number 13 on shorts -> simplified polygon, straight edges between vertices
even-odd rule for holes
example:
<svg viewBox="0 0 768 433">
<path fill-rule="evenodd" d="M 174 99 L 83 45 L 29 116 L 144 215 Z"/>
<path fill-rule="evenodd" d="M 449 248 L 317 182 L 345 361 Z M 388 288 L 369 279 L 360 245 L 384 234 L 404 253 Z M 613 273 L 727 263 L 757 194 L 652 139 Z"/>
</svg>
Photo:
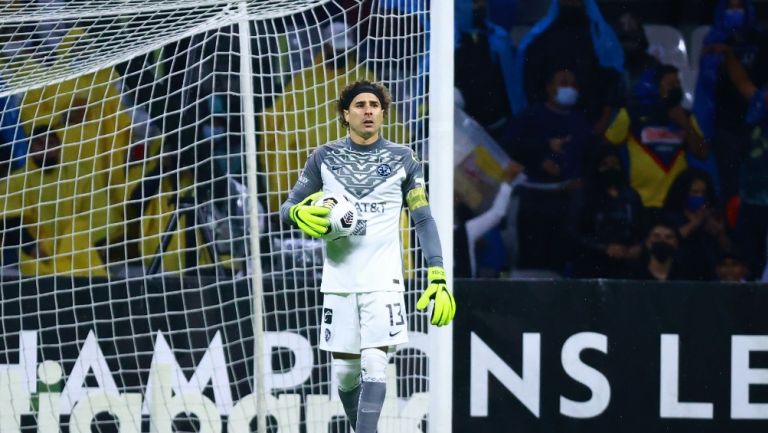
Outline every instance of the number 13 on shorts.
<svg viewBox="0 0 768 433">
<path fill-rule="evenodd" d="M 324 293 L 323 312 L 320 339 L 320 349 L 329 351 L 347 353 L 360 353 L 361 348 L 383 347 L 394 346 L 408 342 L 407 315 L 403 292 L 383 292 L 349 293 Z"/>
</svg>

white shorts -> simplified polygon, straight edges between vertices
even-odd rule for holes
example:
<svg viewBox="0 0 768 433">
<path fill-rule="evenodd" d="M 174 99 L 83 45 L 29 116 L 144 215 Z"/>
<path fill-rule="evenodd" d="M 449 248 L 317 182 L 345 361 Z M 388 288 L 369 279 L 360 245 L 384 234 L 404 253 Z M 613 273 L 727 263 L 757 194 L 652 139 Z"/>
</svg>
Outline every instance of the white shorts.
<svg viewBox="0 0 768 433">
<path fill-rule="evenodd" d="M 359 354 L 361 349 L 391 346 L 408 342 L 408 330 L 407 315 L 403 292 L 388 291 L 361 293 L 324 293 L 322 322 L 319 337 L 321 350 L 344 353 Z"/>
</svg>

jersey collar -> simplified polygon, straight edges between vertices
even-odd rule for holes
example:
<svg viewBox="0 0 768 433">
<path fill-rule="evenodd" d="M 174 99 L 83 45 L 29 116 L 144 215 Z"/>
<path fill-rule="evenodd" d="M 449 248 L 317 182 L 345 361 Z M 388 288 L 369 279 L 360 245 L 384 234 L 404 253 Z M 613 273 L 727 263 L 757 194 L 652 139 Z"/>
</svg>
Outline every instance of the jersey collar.
<svg viewBox="0 0 768 433">
<path fill-rule="evenodd" d="M 369 152 L 377 150 L 383 146 L 384 140 L 380 134 L 379 137 L 375 142 L 368 145 L 362 145 L 354 143 L 348 135 L 346 141 L 350 149 L 359 152 Z"/>
</svg>

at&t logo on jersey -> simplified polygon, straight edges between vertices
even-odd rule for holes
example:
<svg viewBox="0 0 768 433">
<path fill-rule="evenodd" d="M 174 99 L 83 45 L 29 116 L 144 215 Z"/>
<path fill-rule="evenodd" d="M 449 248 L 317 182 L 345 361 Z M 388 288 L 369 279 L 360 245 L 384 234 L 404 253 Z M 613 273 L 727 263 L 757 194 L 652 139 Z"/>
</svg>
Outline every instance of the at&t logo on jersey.
<svg viewBox="0 0 768 433">
<path fill-rule="evenodd" d="M 359 214 L 372 213 L 384 213 L 385 209 L 385 201 L 379 202 L 355 202 L 355 206 Z"/>
</svg>

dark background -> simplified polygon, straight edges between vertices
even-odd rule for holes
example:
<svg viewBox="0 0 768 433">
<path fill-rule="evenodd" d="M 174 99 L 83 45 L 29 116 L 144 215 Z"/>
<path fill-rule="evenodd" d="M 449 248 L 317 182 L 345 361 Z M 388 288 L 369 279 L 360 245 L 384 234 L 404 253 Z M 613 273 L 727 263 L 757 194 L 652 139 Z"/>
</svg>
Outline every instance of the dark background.
<svg viewBox="0 0 768 433">
<path fill-rule="evenodd" d="M 573 281 L 533 282 L 486 280 L 458 280 L 456 284 L 456 301 L 460 308 L 455 320 L 454 337 L 454 432 L 490 432 L 494 431 L 580 433 L 610 432 L 621 433 L 693 432 L 754 433 L 768 431 L 768 420 L 730 420 L 730 348 L 732 335 L 768 335 L 768 286 L 703 284 L 699 283 L 663 284 L 617 281 Z M 495 378 L 489 378 L 489 417 L 470 418 L 470 331 L 481 339 L 518 374 L 522 375 L 522 337 L 525 332 L 541 333 L 541 373 L 540 418 L 536 418 L 520 401 Z M 560 414 L 560 395 L 575 401 L 588 401 L 592 392 L 564 372 L 560 358 L 563 342 L 580 331 L 606 334 L 608 341 L 607 355 L 592 349 L 582 351 L 581 360 L 604 374 L 611 386 L 611 399 L 608 407 L 600 416 L 590 419 L 573 419 Z M 711 402 L 714 406 L 714 420 L 659 419 L 660 340 L 662 334 L 679 334 L 680 402 Z M 754 385 L 750 389 L 750 402 L 768 404 L 768 386 Z M 750 368 L 768 368 L 768 353 L 752 352 Z"/>
<path fill-rule="evenodd" d="M 604 16 L 610 22 L 623 13 L 629 11 L 635 13 L 645 22 L 651 24 L 665 24 L 675 26 L 688 26 L 707 25 L 711 23 L 715 6 L 719 0 L 598 0 L 597 2 Z M 531 25 L 544 14 L 549 6 L 549 0 L 518 0 L 519 25 Z M 768 19 L 768 0 L 753 0 L 759 18 L 764 24 Z"/>
</svg>

